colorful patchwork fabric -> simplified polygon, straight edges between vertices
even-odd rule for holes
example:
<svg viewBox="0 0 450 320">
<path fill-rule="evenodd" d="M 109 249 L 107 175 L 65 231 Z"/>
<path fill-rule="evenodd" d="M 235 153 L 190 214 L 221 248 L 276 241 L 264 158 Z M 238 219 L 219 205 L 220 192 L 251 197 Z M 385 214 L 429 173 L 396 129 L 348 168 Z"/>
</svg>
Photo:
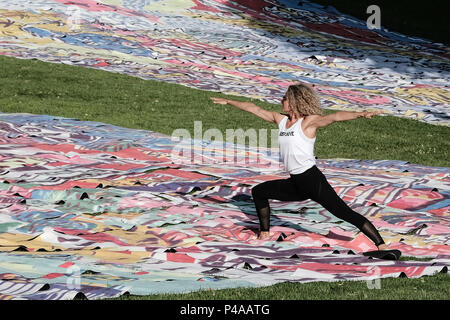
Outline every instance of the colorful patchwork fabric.
<svg viewBox="0 0 450 320">
<path fill-rule="evenodd" d="M 90 67 L 189 86 L 196 88 L 250 97 L 278 103 L 288 86 L 299 81 L 311 83 L 320 95 L 324 108 L 354 111 L 380 109 L 391 115 L 417 119 L 430 123 L 449 126 L 450 122 L 449 105 L 450 96 L 449 81 L 449 49 L 445 45 L 388 31 L 384 28 L 369 30 L 366 22 L 341 14 L 331 7 L 327 8 L 306 1 L 190 0 L 136 0 L 1 0 L 0 5 L 0 54 L 16 57 Z"/>
<path fill-rule="evenodd" d="M 191 140 L 185 144 L 192 152 L 174 152 L 180 143 L 170 137 L 150 131 L 129 129 L 96 122 L 87 122 L 50 116 L 23 114 L 0 114 L 0 299 L 73 299 L 79 297 L 94 299 L 119 296 L 126 293 L 141 295 L 146 294 L 188 292 L 206 288 L 259 287 L 287 281 L 297 282 L 353 280 L 370 280 L 403 275 L 412 278 L 447 271 L 450 260 L 450 185 L 449 168 L 417 165 L 401 161 L 379 160 L 318 159 L 318 165 L 338 194 L 355 210 L 371 220 L 391 247 L 402 251 L 404 256 L 430 258 L 430 261 L 384 261 L 363 256 L 363 252 L 376 249 L 372 243 L 353 226 L 339 220 L 314 201 L 290 202 L 271 201 L 271 238 L 267 241 L 256 240 L 259 225 L 251 195 L 251 188 L 260 182 L 288 177 L 280 164 L 278 150 L 255 150 L 237 145 L 234 150 L 236 157 L 230 163 L 221 160 L 231 146 L 223 143 Z"/>
</svg>

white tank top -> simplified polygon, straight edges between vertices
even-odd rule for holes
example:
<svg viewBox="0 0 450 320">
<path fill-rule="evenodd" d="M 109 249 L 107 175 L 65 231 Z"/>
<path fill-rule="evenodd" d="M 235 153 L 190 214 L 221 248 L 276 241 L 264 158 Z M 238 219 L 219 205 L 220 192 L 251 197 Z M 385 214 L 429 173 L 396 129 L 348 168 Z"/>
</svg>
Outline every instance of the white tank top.
<svg viewBox="0 0 450 320">
<path fill-rule="evenodd" d="M 301 127 L 301 124 L 304 118 L 301 118 L 293 125 L 288 129 L 286 129 L 286 123 L 289 117 L 284 117 L 279 124 L 279 134 L 278 138 L 281 158 L 287 171 L 291 174 L 299 174 L 307 170 L 316 164 L 314 153 L 314 145 L 316 138 L 310 138 L 305 135 Z"/>
</svg>

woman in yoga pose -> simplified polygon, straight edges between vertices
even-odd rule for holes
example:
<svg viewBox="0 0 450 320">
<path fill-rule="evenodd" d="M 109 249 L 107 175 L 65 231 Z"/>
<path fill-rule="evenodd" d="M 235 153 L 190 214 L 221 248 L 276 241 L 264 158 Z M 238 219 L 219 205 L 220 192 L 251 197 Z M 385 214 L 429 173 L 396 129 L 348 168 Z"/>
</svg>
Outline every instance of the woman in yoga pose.
<svg viewBox="0 0 450 320">
<path fill-rule="evenodd" d="M 369 119 L 373 116 L 382 113 L 382 111 L 368 112 L 352 112 L 340 111 L 324 116 L 318 99 L 313 90 L 306 84 L 289 85 L 289 87 L 282 100 L 282 113 L 265 110 L 250 102 L 243 102 L 219 98 L 211 98 L 215 103 L 224 105 L 228 104 L 240 109 L 251 113 L 269 122 L 276 123 L 279 128 L 279 146 L 285 169 L 291 174 L 289 178 L 264 182 L 252 188 L 252 194 L 260 224 L 260 231 L 258 239 L 265 239 L 269 237 L 270 215 L 269 199 L 284 201 L 301 201 L 309 199 L 316 201 L 335 216 L 354 225 L 366 235 L 376 245 L 379 250 L 366 252 L 365 255 L 386 259 L 397 260 L 401 253 L 397 250 L 389 250 L 379 233 L 369 220 L 353 210 L 339 197 L 331 186 L 322 172 L 317 168 L 314 153 L 314 147 L 317 129 L 329 126 L 335 122 L 351 120 L 361 117 Z"/>
</svg>

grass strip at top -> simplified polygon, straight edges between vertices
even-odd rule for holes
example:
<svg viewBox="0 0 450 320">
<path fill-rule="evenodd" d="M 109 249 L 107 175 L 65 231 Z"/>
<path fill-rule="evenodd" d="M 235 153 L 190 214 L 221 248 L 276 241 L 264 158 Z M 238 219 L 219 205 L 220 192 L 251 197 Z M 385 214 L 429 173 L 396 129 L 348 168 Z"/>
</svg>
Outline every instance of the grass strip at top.
<svg viewBox="0 0 450 320">
<path fill-rule="evenodd" d="M 10 113 L 17 112 L 52 115 L 108 123 L 128 128 L 145 129 L 171 135 L 175 129 L 183 128 L 188 130 L 194 138 L 194 121 L 201 121 L 203 132 L 216 127 L 226 139 L 226 129 L 256 129 L 268 129 L 267 142 L 271 146 L 270 129 L 277 129 L 277 125 L 266 122 L 255 116 L 232 107 L 213 104 L 209 97 L 215 96 L 244 101 L 251 101 L 268 110 L 281 111 L 281 104 L 272 104 L 247 98 L 194 89 L 180 85 L 151 80 L 145 80 L 131 76 L 94 69 L 0 56 L 0 111 Z M 320 159 L 334 158 L 403 160 L 412 163 L 434 166 L 450 166 L 450 127 L 432 125 L 418 121 L 390 116 L 378 116 L 371 119 L 360 118 L 355 120 L 336 123 L 326 128 L 319 129 L 315 147 L 315 154 Z M 325 115 L 336 111 L 325 110 Z"/>
</svg>

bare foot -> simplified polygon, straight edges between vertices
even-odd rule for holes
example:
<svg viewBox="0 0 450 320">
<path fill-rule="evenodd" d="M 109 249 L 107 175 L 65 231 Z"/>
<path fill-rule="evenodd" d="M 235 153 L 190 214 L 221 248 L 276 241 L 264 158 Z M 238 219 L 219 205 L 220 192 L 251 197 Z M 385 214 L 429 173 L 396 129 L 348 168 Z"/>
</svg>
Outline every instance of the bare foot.
<svg viewBox="0 0 450 320">
<path fill-rule="evenodd" d="M 260 240 L 264 240 L 270 237 L 270 232 L 268 231 L 261 231 L 257 239 Z"/>
<path fill-rule="evenodd" d="M 388 245 L 386 244 L 382 244 L 378 246 L 378 250 L 389 250 Z"/>
</svg>

